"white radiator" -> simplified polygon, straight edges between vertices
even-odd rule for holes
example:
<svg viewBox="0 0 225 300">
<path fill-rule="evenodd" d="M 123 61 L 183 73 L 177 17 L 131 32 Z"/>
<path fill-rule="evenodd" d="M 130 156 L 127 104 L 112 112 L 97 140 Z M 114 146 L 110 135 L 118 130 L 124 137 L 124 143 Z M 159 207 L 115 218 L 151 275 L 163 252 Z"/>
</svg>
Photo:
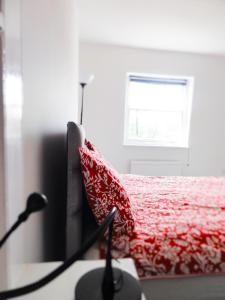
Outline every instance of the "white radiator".
<svg viewBox="0 0 225 300">
<path fill-rule="evenodd" d="M 145 175 L 154 176 L 181 176 L 183 172 L 182 171 L 184 165 L 182 162 L 176 161 L 155 161 L 147 160 L 149 161 L 139 160 L 131 160 L 130 171 L 131 174 Z"/>
</svg>

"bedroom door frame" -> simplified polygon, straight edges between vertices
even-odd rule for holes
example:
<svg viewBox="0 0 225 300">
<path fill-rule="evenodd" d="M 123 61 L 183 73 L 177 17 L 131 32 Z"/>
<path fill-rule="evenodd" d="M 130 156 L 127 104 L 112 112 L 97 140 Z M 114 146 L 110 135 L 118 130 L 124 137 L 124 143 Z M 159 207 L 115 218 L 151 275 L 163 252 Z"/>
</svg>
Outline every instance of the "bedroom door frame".
<svg viewBox="0 0 225 300">
<path fill-rule="evenodd" d="M 4 119 L 4 110 L 3 87 L 3 48 L 4 43 L 3 20 L 2 7 L 2 3 L 0 0 L 0 236 L 2 236 L 6 229 L 6 212 L 5 177 L 5 157 L 4 126 L 5 124 Z M 6 288 L 7 284 L 7 262 L 8 260 L 6 248 L 5 246 L 0 253 L 0 289 Z"/>
<path fill-rule="evenodd" d="M 0 236 L 14 222 L 18 215 L 17 207 L 16 206 L 21 199 L 23 185 L 21 184 L 23 176 L 22 169 L 21 134 L 22 102 L 22 69 L 21 46 L 21 14 L 22 0 L 0 0 L 0 25 L 1 29 L 0 78 Z M 18 237 L 16 241 L 12 239 L 4 246 L 0 253 L 0 289 L 7 287 L 13 286 L 14 280 L 12 269 L 13 264 L 17 263 L 14 256 L 20 250 L 17 246 Z"/>
</svg>

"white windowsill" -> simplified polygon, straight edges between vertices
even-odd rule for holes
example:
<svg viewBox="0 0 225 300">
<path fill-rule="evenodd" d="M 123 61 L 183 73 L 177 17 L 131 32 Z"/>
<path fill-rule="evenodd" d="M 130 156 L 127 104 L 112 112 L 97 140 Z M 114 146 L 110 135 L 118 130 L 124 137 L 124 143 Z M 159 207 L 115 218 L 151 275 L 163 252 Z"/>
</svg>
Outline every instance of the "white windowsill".
<svg viewBox="0 0 225 300">
<path fill-rule="evenodd" d="M 126 146 L 131 147 L 141 147 L 158 148 L 170 148 L 183 149 L 188 150 L 189 148 L 189 146 L 183 145 L 163 144 L 165 145 L 161 144 L 162 145 L 158 144 L 142 143 L 129 142 L 125 141 L 127 142 L 123 142 L 123 146 L 128 147 Z"/>
</svg>

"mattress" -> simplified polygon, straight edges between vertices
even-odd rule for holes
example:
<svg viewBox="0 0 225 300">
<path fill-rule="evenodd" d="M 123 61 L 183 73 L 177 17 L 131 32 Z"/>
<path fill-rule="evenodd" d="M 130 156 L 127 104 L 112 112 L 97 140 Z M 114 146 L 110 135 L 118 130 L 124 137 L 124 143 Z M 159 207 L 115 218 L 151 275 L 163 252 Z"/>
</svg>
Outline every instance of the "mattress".
<svg viewBox="0 0 225 300">
<path fill-rule="evenodd" d="M 225 272 L 225 178 L 209 177 L 156 177 L 129 175 L 122 175 L 122 180 L 128 194 L 131 203 L 131 207 L 135 225 L 132 236 L 122 236 L 113 241 L 114 250 L 113 253 L 114 257 L 125 257 L 130 256 L 134 259 L 140 278 L 164 277 L 182 275 L 217 274 L 221 274 Z"/>
</svg>

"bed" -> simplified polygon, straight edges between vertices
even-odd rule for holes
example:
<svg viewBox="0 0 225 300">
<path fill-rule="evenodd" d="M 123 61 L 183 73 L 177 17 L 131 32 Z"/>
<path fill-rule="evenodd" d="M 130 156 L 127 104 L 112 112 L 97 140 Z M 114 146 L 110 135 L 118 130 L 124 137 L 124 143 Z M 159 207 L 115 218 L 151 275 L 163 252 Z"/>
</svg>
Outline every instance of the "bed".
<svg viewBox="0 0 225 300">
<path fill-rule="evenodd" d="M 146 177 L 123 175 L 123 182 L 132 200 L 132 207 L 135 223 L 135 234 L 129 242 L 129 246 L 121 247 L 127 244 L 126 236 L 121 235 L 121 240 L 114 241 L 114 256 L 122 257 L 131 256 L 135 261 L 147 299 L 159 300 L 157 299 L 189 300 L 208 299 L 212 300 L 225 299 L 225 277 L 223 273 L 225 269 L 225 242 L 224 238 L 225 234 L 224 186 L 224 179 L 206 179 L 201 182 L 201 178 L 161 177 Z M 79 148 L 84 145 L 85 137 L 84 129 L 69 121 L 67 135 L 67 209 L 66 232 L 66 252 L 67 258 L 77 250 L 92 231 L 98 226 L 87 201 L 81 170 Z M 199 220 L 199 225 L 192 228 L 185 228 L 181 222 L 191 217 Z M 203 231 L 200 225 L 204 223 L 206 227 L 210 220 L 214 220 L 215 230 L 211 227 Z M 190 190 L 190 186 L 198 191 L 189 197 L 189 203 L 185 196 Z M 151 212 L 147 216 L 143 213 L 147 207 L 151 207 Z M 203 263 L 198 253 L 207 254 Z M 140 194 L 142 198 L 144 189 L 145 199 L 140 206 Z M 149 257 L 155 262 L 149 268 Z M 184 253 L 178 258 L 177 251 Z M 161 249 L 162 240 L 167 241 Z M 98 253 L 97 249 L 92 249 L 92 253 Z M 170 208 L 173 213 L 165 214 Z M 193 264 L 193 250 L 196 259 Z M 172 264 L 178 259 L 181 263 Z M 169 199 L 163 196 L 171 194 Z M 155 201 L 148 202 L 152 197 Z M 157 197 L 161 199 L 160 206 Z M 184 244 L 189 238 L 189 244 Z M 147 230 L 143 225 L 148 224 Z M 199 191 L 203 194 L 199 198 Z M 159 252 L 164 255 L 157 256 Z M 172 226 L 168 232 L 168 226 Z M 190 245 L 193 246 L 190 252 Z M 129 249 L 126 253 L 125 249 Z"/>
</svg>

